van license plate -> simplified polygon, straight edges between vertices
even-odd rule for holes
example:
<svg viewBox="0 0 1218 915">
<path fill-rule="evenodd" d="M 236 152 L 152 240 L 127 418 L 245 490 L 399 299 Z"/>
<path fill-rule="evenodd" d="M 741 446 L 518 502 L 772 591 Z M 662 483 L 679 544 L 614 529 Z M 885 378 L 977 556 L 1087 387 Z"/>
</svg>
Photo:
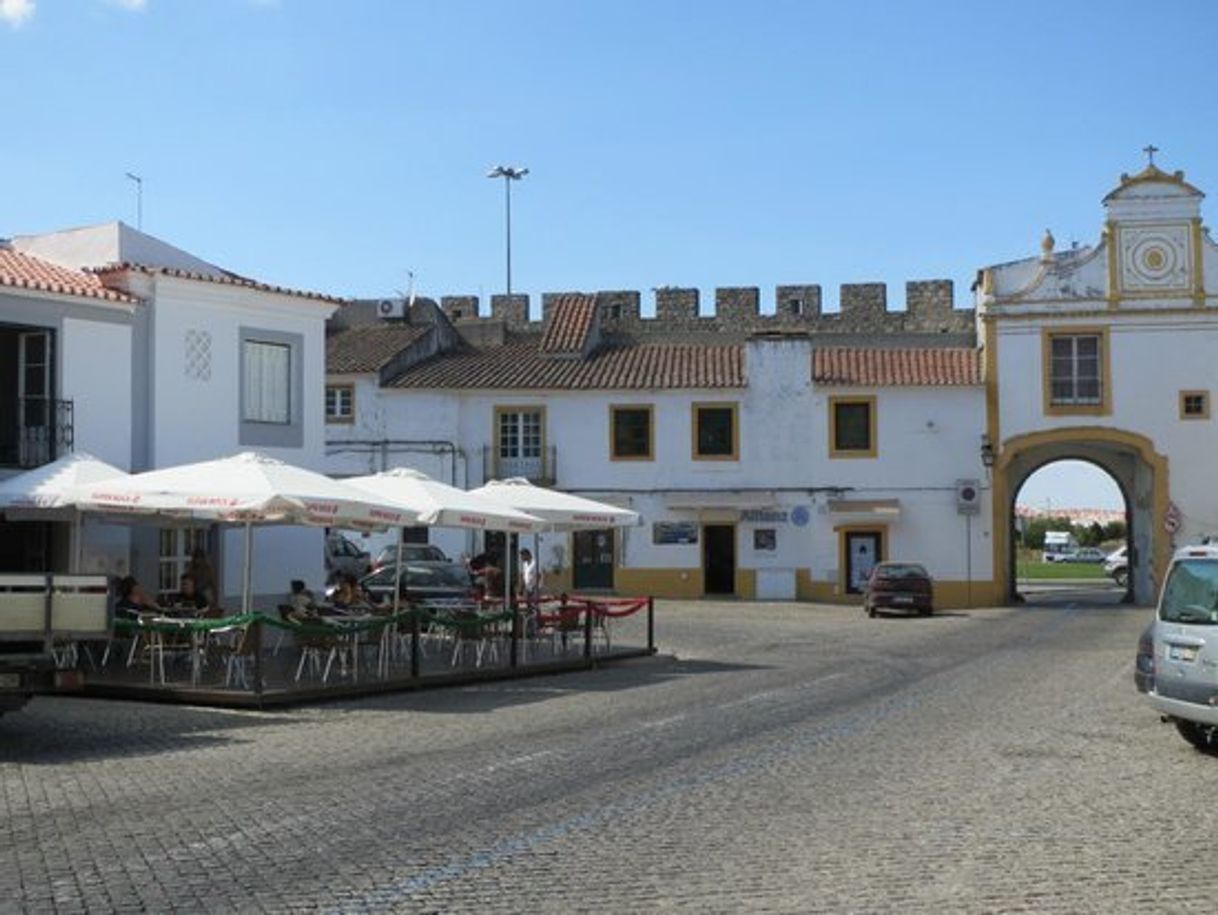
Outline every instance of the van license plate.
<svg viewBox="0 0 1218 915">
<path fill-rule="evenodd" d="M 17 673 L 0 673 L 0 689 L 17 689 L 21 687 L 21 675 Z"/>
<path fill-rule="evenodd" d="M 1168 654 L 1169 659 L 1178 661 L 1189 662 L 1195 661 L 1199 650 L 1194 646 L 1170 645 Z"/>
<path fill-rule="evenodd" d="M 913 597 L 908 595 L 897 595 L 893 597 L 893 603 L 898 604 L 913 604 Z"/>
</svg>

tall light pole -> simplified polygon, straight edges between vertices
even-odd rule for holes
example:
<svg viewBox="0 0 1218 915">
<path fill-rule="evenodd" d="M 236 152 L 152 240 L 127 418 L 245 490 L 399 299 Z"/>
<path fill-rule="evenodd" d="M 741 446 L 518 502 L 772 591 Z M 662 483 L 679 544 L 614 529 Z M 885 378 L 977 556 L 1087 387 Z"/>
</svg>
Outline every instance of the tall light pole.
<svg viewBox="0 0 1218 915">
<path fill-rule="evenodd" d="M 137 230 L 142 231 L 142 177 L 126 171 L 125 176 L 136 184 L 137 194 Z"/>
<path fill-rule="evenodd" d="M 505 183 L 506 244 L 506 275 L 507 295 L 511 296 L 511 185 L 513 181 L 523 179 L 529 172 L 529 168 L 524 168 L 499 165 L 487 172 L 487 178 L 503 178 Z"/>
</svg>

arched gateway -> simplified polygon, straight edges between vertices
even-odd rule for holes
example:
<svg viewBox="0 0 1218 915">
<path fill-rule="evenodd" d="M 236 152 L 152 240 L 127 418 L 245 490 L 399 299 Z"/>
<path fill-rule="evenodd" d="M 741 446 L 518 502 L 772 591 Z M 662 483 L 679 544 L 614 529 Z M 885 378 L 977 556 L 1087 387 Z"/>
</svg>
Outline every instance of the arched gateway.
<svg viewBox="0 0 1218 915">
<path fill-rule="evenodd" d="M 1053 461 L 1073 459 L 1091 462 L 1110 474 L 1122 491 L 1126 505 L 1130 562 L 1129 597 L 1140 603 L 1150 603 L 1171 555 L 1171 540 L 1156 519 L 1163 519 L 1167 513 L 1169 485 L 1168 458 L 1158 453 L 1150 439 L 1137 433 L 1104 427 L 1076 426 L 1025 434 L 1003 441 L 994 469 L 993 496 L 995 547 L 999 594 L 1007 600 L 1015 599 L 1015 544 L 1013 539 L 1015 499 L 1022 485 L 1034 471 Z"/>
<path fill-rule="evenodd" d="M 1151 603 L 1176 545 L 1218 534 L 1218 494 L 1209 457 L 1218 443 L 1218 430 L 1211 412 L 1218 338 L 1218 249 L 1201 220 L 1200 205 L 1204 195 L 1178 171 L 1168 173 L 1149 163 L 1141 173 L 1126 175 L 1104 201 L 1108 215 L 1098 244 L 1057 251 L 1052 234 L 1046 231 L 1040 256 L 982 269 L 975 286 L 985 368 L 987 426 L 983 446 L 991 451 L 994 598 L 1014 599 L 1012 505 L 1022 483 L 1039 467 L 1060 459 L 1081 459 L 1099 466 L 1113 477 L 1125 496 L 1131 561 L 1130 599 Z"/>
</svg>

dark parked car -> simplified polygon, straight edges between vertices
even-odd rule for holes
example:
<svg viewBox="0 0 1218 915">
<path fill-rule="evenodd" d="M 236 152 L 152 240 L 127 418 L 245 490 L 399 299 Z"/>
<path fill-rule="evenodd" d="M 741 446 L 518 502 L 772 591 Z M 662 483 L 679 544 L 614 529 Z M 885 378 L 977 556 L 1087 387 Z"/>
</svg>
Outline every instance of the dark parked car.
<svg viewBox="0 0 1218 915">
<path fill-rule="evenodd" d="M 450 562 L 449 558 L 438 547 L 428 544 L 402 544 L 402 559 L 407 562 Z M 383 548 L 377 555 L 371 566 L 371 572 L 394 564 L 397 545 L 393 544 Z"/>
<path fill-rule="evenodd" d="M 408 562 L 403 565 L 401 595 L 415 601 L 439 602 L 470 601 L 476 596 L 470 574 L 462 564 L 449 561 L 439 562 Z M 388 603 L 392 601 L 395 575 L 395 569 L 391 564 L 364 577 L 359 583 L 373 599 L 379 602 Z"/>
<path fill-rule="evenodd" d="M 933 612 L 933 587 L 931 579 L 925 568 L 920 563 L 894 562 L 879 562 L 872 572 L 864 592 L 864 608 L 869 617 L 875 617 L 879 611 L 913 613 L 926 616 Z"/>
</svg>

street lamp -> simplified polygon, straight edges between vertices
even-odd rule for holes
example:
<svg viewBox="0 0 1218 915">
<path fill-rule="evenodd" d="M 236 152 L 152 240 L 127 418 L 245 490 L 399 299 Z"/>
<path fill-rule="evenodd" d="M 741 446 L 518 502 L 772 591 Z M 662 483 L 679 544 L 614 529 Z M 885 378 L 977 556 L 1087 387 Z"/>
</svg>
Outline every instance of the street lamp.
<svg viewBox="0 0 1218 915">
<path fill-rule="evenodd" d="M 513 181 L 521 180 L 529 173 L 529 169 L 509 166 L 499 165 L 487 172 L 487 178 L 503 178 L 505 183 L 506 240 L 506 275 L 507 295 L 511 296 L 511 185 Z"/>
</svg>

